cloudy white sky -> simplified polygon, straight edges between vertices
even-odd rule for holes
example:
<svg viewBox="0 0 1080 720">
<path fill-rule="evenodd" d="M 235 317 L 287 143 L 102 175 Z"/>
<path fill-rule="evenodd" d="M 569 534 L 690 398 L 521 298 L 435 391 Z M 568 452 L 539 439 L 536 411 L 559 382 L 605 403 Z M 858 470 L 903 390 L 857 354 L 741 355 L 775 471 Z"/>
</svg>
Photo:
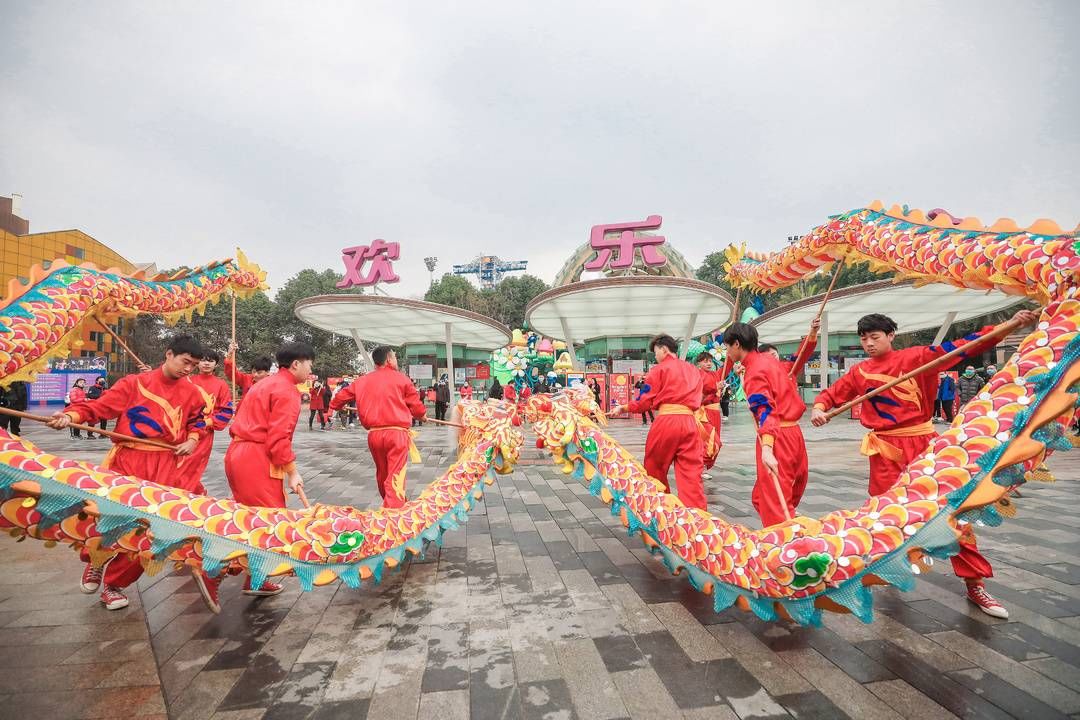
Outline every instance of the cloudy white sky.
<svg viewBox="0 0 1080 720">
<path fill-rule="evenodd" d="M 1080 98 L 1077 2 L 800 2 L 776 3 L 548 2 L 537 3 L 23 2 L 5 4 L 0 33 L 0 194 L 22 192 L 32 231 L 79 227 L 134 261 L 155 261 L 161 266 L 199 263 L 229 254 L 236 244 L 267 269 L 276 286 L 302 267 L 341 267 L 339 248 L 381 238 L 402 243 L 399 295 L 421 294 L 428 282 L 422 258 L 437 254 L 442 272 L 483 252 L 530 261 L 530 271 L 548 281 L 593 224 L 664 216 L 663 234 L 693 263 L 734 240 L 768 251 L 833 214 L 880 199 L 993 220 L 1005 214 L 1023 223 L 1047 216 L 1070 228 L 1080 220 Z"/>
</svg>

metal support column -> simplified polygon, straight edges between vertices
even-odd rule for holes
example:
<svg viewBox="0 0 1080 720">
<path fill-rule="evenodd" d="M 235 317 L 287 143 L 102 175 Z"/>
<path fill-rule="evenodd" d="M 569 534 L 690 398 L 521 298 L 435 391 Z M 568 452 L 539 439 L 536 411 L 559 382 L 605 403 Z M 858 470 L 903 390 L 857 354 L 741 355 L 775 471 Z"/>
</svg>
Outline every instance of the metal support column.
<svg viewBox="0 0 1080 720">
<path fill-rule="evenodd" d="M 452 323 L 445 323 L 446 343 L 447 365 L 449 393 L 449 405 L 453 407 L 455 395 L 454 364 L 453 357 L 453 346 Z"/>
<path fill-rule="evenodd" d="M 950 311 L 946 316 L 932 344 L 936 346 L 941 344 L 945 338 L 953 323 L 958 315 L 958 311 Z"/>
<path fill-rule="evenodd" d="M 574 339 L 571 335 L 565 318 L 560 317 L 560 321 L 564 337 L 574 370 L 582 370 L 581 366 L 578 360 L 574 346 Z"/>
<path fill-rule="evenodd" d="M 375 366 L 370 354 L 364 345 L 357 331 L 354 329 L 349 331 L 356 344 L 362 358 L 365 362 L 369 370 L 374 370 Z"/>
<path fill-rule="evenodd" d="M 696 312 L 690 315 L 689 322 L 685 333 L 679 357 L 685 361 L 689 346 L 692 339 L 691 334 L 696 323 L 698 315 Z"/>
</svg>

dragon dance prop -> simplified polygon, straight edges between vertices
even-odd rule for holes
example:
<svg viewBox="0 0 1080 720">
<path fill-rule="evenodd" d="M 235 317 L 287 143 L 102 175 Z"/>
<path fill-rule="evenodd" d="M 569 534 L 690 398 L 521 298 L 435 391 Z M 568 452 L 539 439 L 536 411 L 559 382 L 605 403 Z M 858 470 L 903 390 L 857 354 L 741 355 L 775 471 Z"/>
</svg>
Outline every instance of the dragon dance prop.
<svg viewBox="0 0 1080 720">
<path fill-rule="evenodd" d="M 529 398 L 524 414 L 562 469 L 578 476 L 675 572 L 686 574 L 695 588 L 712 594 L 717 612 L 735 604 L 771 621 L 785 616 L 801 623 L 818 623 L 823 611 L 851 612 L 864 621 L 872 619 L 870 586 L 887 583 L 908 590 L 933 561 L 954 554 L 965 523 L 995 525 L 1014 510 L 1005 494 L 1043 461 L 1048 451 L 1072 446 L 1062 433 L 1076 406 L 1075 385 L 1080 378 L 1080 303 L 1076 281 L 1079 238 L 1043 221 L 1025 230 L 1001 222 L 989 229 L 967 219 L 961 223 L 929 222 L 919 213 L 875 205 L 834 218 L 779 254 L 746 262 L 733 253 L 729 276 L 739 285 L 764 290 L 778 289 L 839 259 L 862 260 L 917 280 L 1022 294 L 1046 304 L 1036 330 L 1022 342 L 1018 352 L 958 414 L 952 426 L 906 469 L 896 487 L 852 510 L 839 510 L 820 518 L 801 517 L 761 530 L 746 528 L 682 503 L 646 474 L 642 465 L 589 417 L 603 418 L 587 389 Z M 459 523 L 497 473 L 511 472 L 523 440 L 515 407 L 498 402 L 463 401 L 459 406 L 463 424 L 457 461 L 416 498 L 400 508 L 371 510 L 319 505 L 307 510 L 257 508 L 180 491 L 45 454 L 27 442 L 0 432 L 0 524 L 17 535 L 87 547 L 97 563 L 119 552 L 136 555 L 151 571 L 170 561 L 202 567 L 209 573 L 246 568 L 256 586 L 268 575 L 296 573 L 304 590 L 340 579 L 352 587 L 400 564 Z M 63 313 L 43 305 L 40 318 L 73 328 Z M 55 349 L 44 342 L 37 356 L 14 368 L 17 372 Z M 167 303 L 140 311 L 178 312 Z M 5 335 L 0 332 L 0 350 L 10 351 Z"/>
<path fill-rule="evenodd" d="M 0 387 L 19 380 L 33 380 L 37 372 L 44 368 L 49 358 L 67 355 L 72 347 L 81 345 L 81 333 L 87 324 L 105 326 L 119 316 L 132 317 L 141 313 L 161 315 L 170 323 L 182 318 L 190 320 L 194 312 L 202 312 L 208 302 L 219 302 L 228 291 L 243 298 L 266 288 L 265 273 L 238 251 L 236 260 L 227 260 L 193 269 L 184 269 L 171 276 L 145 277 L 144 272 L 126 276 L 116 270 L 100 270 L 91 264 L 73 266 L 62 260 L 53 261 L 47 269 L 37 265 L 30 269 L 28 282 L 10 281 L 5 303 L 0 309 Z"/>
</svg>

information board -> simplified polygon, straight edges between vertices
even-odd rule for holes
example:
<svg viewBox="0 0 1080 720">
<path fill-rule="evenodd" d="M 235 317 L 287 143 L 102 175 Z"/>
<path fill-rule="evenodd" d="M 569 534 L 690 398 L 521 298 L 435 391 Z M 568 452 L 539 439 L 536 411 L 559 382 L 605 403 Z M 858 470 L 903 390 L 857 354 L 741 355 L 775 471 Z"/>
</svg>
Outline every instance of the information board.
<svg viewBox="0 0 1080 720">
<path fill-rule="evenodd" d="M 433 377 L 433 368 L 431 365 L 424 364 L 420 365 L 409 365 L 409 378 L 416 380 L 431 380 Z"/>
</svg>

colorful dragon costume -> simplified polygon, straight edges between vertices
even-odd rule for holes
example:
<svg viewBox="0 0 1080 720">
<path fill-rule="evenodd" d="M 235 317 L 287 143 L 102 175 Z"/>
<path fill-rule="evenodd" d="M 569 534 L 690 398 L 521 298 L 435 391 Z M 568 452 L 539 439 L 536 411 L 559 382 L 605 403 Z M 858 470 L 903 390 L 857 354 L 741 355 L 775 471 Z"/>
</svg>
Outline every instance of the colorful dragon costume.
<svg viewBox="0 0 1080 720">
<path fill-rule="evenodd" d="M 801 623 L 819 623 L 822 611 L 851 612 L 864 621 L 871 620 L 871 585 L 888 583 L 907 590 L 931 563 L 955 553 L 959 525 L 969 522 L 996 526 L 1012 510 L 1005 493 L 1052 450 L 1071 447 L 1062 433 L 1076 406 L 1075 384 L 1080 380 L 1080 300 L 1075 276 L 1080 268 L 1080 237 L 1043 220 L 1023 231 L 1007 220 L 986 229 L 973 218 L 957 222 L 941 213 L 931 221 L 919 212 L 876 204 L 834 218 L 779 254 L 750 258 L 731 253 L 730 278 L 739 285 L 764 290 L 781 288 L 837 260 L 867 261 L 900 277 L 1024 295 L 1045 305 L 1038 327 L 928 451 L 909 466 L 894 489 L 852 510 L 840 510 L 818 519 L 802 517 L 760 531 L 734 525 L 701 510 L 686 507 L 645 474 L 643 466 L 588 417 L 598 413 L 590 393 L 582 389 L 528 399 L 525 415 L 564 471 L 578 474 L 674 572 L 685 572 L 694 587 L 712 594 L 717 612 L 735 604 L 771 621 L 784 616 Z M 153 570 L 168 560 L 206 567 L 213 574 L 227 565 L 248 568 L 257 583 L 268 574 L 296 573 L 304 589 L 341 579 L 352 587 L 397 565 L 457 524 L 496 473 L 511 471 L 523 439 L 514 407 L 468 400 L 459 406 L 465 425 L 456 462 L 416 498 L 400 509 L 363 511 L 347 507 L 318 506 L 304 511 L 244 507 L 230 501 L 196 496 L 41 453 L 30 444 L 0 433 L 0 523 L 14 534 L 86 546 L 101 560 L 117 552 L 135 553 Z M 20 306 L 47 327 L 59 319 L 67 330 L 45 336 L 62 339 L 74 325 L 45 297 Z M 180 291 L 152 311 L 175 314 L 199 304 Z M 12 353 L 7 334 L 0 332 L 0 352 Z M 56 349 L 46 341 L 31 362 Z M 10 306 L 0 309 L 0 324 L 8 324 Z"/>
</svg>

